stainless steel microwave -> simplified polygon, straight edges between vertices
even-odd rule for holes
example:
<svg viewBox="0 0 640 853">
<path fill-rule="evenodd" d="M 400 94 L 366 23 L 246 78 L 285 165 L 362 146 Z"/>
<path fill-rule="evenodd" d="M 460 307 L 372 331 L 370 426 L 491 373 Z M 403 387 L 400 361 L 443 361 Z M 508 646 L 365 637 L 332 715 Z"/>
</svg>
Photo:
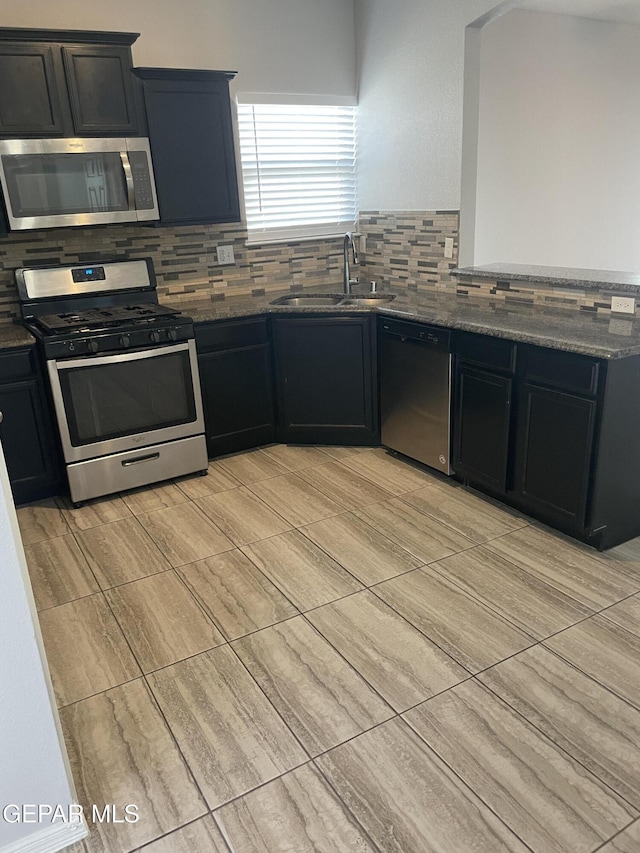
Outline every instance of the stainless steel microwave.
<svg viewBox="0 0 640 853">
<path fill-rule="evenodd" d="M 54 139 L 0 140 L 0 182 L 3 192 L 9 229 L 21 230 L 157 220 L 159 216 L 149 142 L 147 138 L 62 138 Z"/>
</svg>

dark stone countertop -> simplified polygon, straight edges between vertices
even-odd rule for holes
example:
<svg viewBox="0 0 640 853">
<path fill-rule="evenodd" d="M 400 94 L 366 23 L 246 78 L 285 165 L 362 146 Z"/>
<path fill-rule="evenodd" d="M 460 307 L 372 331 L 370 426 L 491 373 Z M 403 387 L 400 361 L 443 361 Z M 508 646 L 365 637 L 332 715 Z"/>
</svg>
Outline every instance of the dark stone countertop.
<svg viewBox="0 0 640 853">
<path fill-rule="evenodd" d="M 257 296 L 228 297 L 219 301 L 185 302 L 176 306 L 193 317 L 196 323 L 273 313 L 284 314 L 333 314 L 373 311 L 382 315 L 431 323 L 449 328 L 464 330 L 606 359 L 621 358 L 640 354 L 640 319 L 612 317 L 589 312 L 510 303 L 506 305 L 504 301 L 460 296 L 450 293 L 409 290 L 403 287 L 391 287 L 386 290 L 397 295 L 393 301 L 376 308 L 297 307 L 273 306 L 272 301 L 283 295 L 294 295 L 290 290 L 273 292 Z M 327 293 L 327 288 L 308 288 L 303 294 Z"/>
<path fill-rule="evenodd" d="M 640 292 L 640 273 L 546 266 L 520 264 L 496 263 L 491 265 L 471 266 L 452 270 L 453 276 L 532 282 L 536 282 L 559 287 L 574 288 L 620 292 Z"/>
<path fill-rule="evenodd" d="M 35 343 L 35 338 L 23 326 L 9 322 L 0 323 L 0 349 L 6 349 L 15 347 L 28 346 Z"/>
</svg>

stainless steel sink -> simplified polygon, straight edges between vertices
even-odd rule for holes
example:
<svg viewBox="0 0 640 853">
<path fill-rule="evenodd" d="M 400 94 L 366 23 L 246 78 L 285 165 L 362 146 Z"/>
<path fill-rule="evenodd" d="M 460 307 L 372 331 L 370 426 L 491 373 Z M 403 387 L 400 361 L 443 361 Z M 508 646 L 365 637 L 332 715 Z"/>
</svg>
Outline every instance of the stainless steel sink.
<svg viewBox="0 0 640 853">
<path fill-rule="evenodd" d="M 332 295 L 308 294 L 310 295 L 287 296 L 281 297 L 271 302 L 272 305 L 278 305 L 296 307 L 326 307 L 338 305 L 342 301 L 342 297 L 338 295 Z"/>
<path fill-rule="evenodd" d="M 343 306 L 375 306 L 389 302 L 396 298 L 396 294 L 382 293 L 371 293 L 369 294 L 356 295 L 352 294 L 342 299 L 339 304 Z"/>
</svg>

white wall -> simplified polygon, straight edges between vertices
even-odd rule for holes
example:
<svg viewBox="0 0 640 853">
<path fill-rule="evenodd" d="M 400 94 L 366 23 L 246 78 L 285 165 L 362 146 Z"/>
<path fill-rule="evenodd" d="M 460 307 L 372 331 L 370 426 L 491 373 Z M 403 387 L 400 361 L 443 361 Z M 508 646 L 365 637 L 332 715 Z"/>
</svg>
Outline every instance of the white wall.
<svg viewBox="0 0 640 853">
<path fill-rule="evenodd" d="M 8 848 L 16 849 L 20 842 L 36 834 L 47 835 L 49 846 L 37 849 L 59 849 L 84 833 L 72 835 L 66 823 L 14 823 L 3 820 L 1 811 L 8 804 L 43 804 L 68 806 L 74 799 L 56 714 L 52 706 L 52 691 L 41 640 L 3 454 L 0 447 L 0 646 L 2 657 L 0 672 L 0 852 Z"/>
<path fill-rule="evenodd" d="M 133 47 L 134 63 L 138 65 L 231 70 L 236 70 L 235 91 L 252 92 L 355 95 L 353 0 L 0 0 L 0 26 L 128 31 L 142 33 Z"/>
<path fill-rule="evenodd" d="M 500 4 L 493 0 L 355 0 L 356 28 L 356 50 L 359 96 L 359 184 L 361 209 L 408 210 L 459 209 L 460 204 L 460 182 L 463 108 L 463 78 L 465 27 L 479 17 Z"/>
<path fill-rule="evenodd" d="M 640 26 L 615 24 L 561 15 L 515 10 L 482 29 L 481 46 L 474 264 L 509 262 L 640 272 Z"/>
</svg>

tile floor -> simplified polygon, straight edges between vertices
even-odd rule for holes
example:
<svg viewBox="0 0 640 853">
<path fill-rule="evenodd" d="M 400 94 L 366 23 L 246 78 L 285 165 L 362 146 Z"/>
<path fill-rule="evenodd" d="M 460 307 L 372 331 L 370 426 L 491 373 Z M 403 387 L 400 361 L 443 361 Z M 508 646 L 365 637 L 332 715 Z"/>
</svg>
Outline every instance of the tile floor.
<svg viewBox="0 0 640 853">
<path fill-rule="evenodd" d="M 22 507 L 18 512 L 60 714 L 80 800 L 84 804 L 138 805 L 139 823 L 98 824 L 77 851 L 119 853 L 143 848 L 148 853 L 372 853 L 589 853 L 629 853 L 640 850 L 640 543 L 634 542 L 601 555 L 439 477 L 376 449 L 273 446 L 213 461 L 208 474 L 101 500 L 76 510 L 59 500 Z"/>
</svg>

